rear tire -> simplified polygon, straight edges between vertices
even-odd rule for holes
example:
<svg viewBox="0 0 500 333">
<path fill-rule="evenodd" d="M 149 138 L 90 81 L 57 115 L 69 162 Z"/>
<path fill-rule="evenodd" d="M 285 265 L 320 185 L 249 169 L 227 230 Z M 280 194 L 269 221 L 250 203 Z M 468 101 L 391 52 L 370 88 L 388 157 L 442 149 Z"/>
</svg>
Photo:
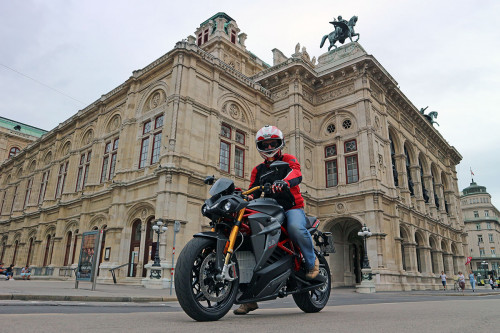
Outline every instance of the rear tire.
<svg viewBox="0 0 500 333">
<path fill-rule="evenodd" d="M 313 313 L 321 311 L 326 305 L 329 299 L 331 290 L 331 278 L 329 266 L 325 258 L 321 255 L 317 255 L 320 263 L 319 273 L 326 278 L 325 283 L 320 287 L 308 292 L 293 294 L 293 298 L 297 306 L 303 311 L 307 313 Z"/>
<path fill-rule="evenodd" d="M 197 237 L 188 242 L 182 251 L 177 262 L 175 272 L 175 288 L 178 300 L 185 313 L 195 320 L 200 321 L 215 321 L 221 318 L 229 311 L 233 304 L 236 297 L 239 284 L 239 280 L 220 282 L 214 279 L 217 272 L 215 268 L 215 259 L 216 243 L 215 239 L 203 238 Z M 236 262 L 235 256 L 233 262 Z"/>
</svg>

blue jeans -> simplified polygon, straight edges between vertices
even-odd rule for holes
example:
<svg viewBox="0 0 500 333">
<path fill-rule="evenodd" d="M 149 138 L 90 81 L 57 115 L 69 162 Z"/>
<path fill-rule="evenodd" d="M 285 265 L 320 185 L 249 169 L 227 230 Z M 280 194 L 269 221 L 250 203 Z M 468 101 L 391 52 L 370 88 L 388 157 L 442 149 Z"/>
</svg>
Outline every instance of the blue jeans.
<svg viewBox="0 0 500 333">
<path fill-rule="evenodd" d="M 307 269 L 313 269 L 315 261 L 315 256 L 313 243 L 312 238 L 309 232 L 306 228 L 306 217 L 303 209 L 292 209 L 285 212 L 287 220 L 287 230 L 292 241 L 299 246 L 302 253 L 304 257 Z"/>
</svg>

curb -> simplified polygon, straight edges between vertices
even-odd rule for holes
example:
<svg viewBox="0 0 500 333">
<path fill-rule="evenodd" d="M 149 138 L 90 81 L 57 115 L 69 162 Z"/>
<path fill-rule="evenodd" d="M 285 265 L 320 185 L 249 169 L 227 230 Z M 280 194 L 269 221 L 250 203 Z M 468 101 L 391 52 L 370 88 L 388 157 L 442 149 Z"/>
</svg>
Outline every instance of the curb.
<svg viewBox="0 0 500 333">
<path fill-rule="evenodd" d="M 139 303 L 148 302 L 166 302 L 177 301 L 177 297 L 134 297 L 136 296 L 129 297 L 125 296 L 121 297 L 109 296 L 79 296 L 57 295 L 37 295 L 15 294 L 0 294 L 0 300 L 18 300 L 27 301 L 31 300 L 42 301 L 74 301 L 97 302 L 135 302 Z"/>
</svg>

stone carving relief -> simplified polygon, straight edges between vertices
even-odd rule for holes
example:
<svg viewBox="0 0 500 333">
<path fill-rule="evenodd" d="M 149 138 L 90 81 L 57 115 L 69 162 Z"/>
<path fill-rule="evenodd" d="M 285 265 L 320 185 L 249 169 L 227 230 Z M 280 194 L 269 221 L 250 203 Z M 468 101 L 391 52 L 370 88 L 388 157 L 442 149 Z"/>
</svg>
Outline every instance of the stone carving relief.
<svg viewBox="0 0 500 333">
<path fill-rule="evenodd" d="M 166 102 L 166 97 L 164 91 L 160 89 L 156 89 L 158 90 L 153 91 L 150 95 L 146 101 L 144 108 L 144 111 L 148 111 L 154 109 L 158 107 Z"/>
<path fill-rule="evenodd" d="M 307 90 L 303 89 L 303 98 L 311 103 L 313 103 L 313 95 L 309 92 Z"/>
<path fill-rule="evenodd" d="M 375 116 L 375 128 L 377 132 L 380 132 L 381 130 L 380 120 L 378 116 Z"/>
<path fill-rule="evenodd" d="M 121 125 L 121 119 L 120 115 L 117 114 L 112 117 L 108 124 L 108 132 L 112 132 L 118 129 Z"/>
<path fill-rule="evenodd" d="M 66 142 L 62 148 L 61 151 L 62 156 L 64 156 L 68 155 L 70 150 L 71 144 L 70 142 Z"/>
<path fill-rule="evenodd" d="M 282 99 L 288 96 L 290 90 L 286 89 L 285 90 L 279 91 L 273 94 L 272 97 L 275 101 L 276 100 Z"/>
<path fill-rule="evenodd" d="M 36 162 L 34 159 L 30 164 L 28 170 L 30 171 L 28 172 L 33 172 L 35 170 L 36 166 Z"/>
<path fill-rule="evenodd" d="M 52 158 L 52 154 L 53 153 L 49 152 L 45 155 L 44 161 L 45 165 L 47 165 L 51 162 Z"/>
<path fill-rule="evenodd" d="M 94 134 L 92 129 L 91 129 L 87 131 L 83 137 L 82 144 L 82 145 L 86 145 L 90 144 L 93 138 Z"/>
<path fill-rule="evenodd" d="M 305 157 L 305 162 L 304 164 L 306 169 L 304 173 L 305 177 L 307 181 L 312 181 L 313 179 L 312 162 L 313 158 L 313 154 L 311 148 L 307 147 L 306 146 L 304 151 Z"/>
<path fill-rule="evenodd" d="M 344 204 L 345 203 L 337 203 L 336 208 L 338 214 L 344 214 L 346 212 L 346 208 Z"/>
<path fill-rule="evenodd" d="M 319 101 L 317 102 L 324 102 L 345 96 L 353 92 L 354 92 L 354 85 L 353 83 L 348 85 L 331 91 L 323 94 L 318 97 Z"/>
<path fill-rule="evenodd" d="M 223 113 L 232 117 L 233 119 L 246 123 L 246 119 L 244 113 L 241 108 L 240 106 L 233 102 L 227 102 L 223 105 L 222 109 L 222 113 Z"/>
</svg>

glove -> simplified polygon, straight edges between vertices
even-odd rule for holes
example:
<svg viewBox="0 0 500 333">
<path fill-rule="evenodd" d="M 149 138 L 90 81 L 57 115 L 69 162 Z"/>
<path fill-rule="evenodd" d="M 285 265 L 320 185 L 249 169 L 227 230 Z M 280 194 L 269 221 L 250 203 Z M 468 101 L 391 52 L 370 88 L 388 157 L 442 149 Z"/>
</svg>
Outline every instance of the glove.
<svg viewBox="0 0 500 333">
<path fill-rule="evenodd" d="M 247 196 L 247 201 L 251 201 L 255 199 L 254 198 L 252 194 L 251 194 Z"/>
<path fill-rule="evenodd" d="M 272 192 L 275 193 L 279 193 L 289 188 L 289 183 L 283 180 L 277 180 L 273 183 L 272 188 Z"/>
</svg>

